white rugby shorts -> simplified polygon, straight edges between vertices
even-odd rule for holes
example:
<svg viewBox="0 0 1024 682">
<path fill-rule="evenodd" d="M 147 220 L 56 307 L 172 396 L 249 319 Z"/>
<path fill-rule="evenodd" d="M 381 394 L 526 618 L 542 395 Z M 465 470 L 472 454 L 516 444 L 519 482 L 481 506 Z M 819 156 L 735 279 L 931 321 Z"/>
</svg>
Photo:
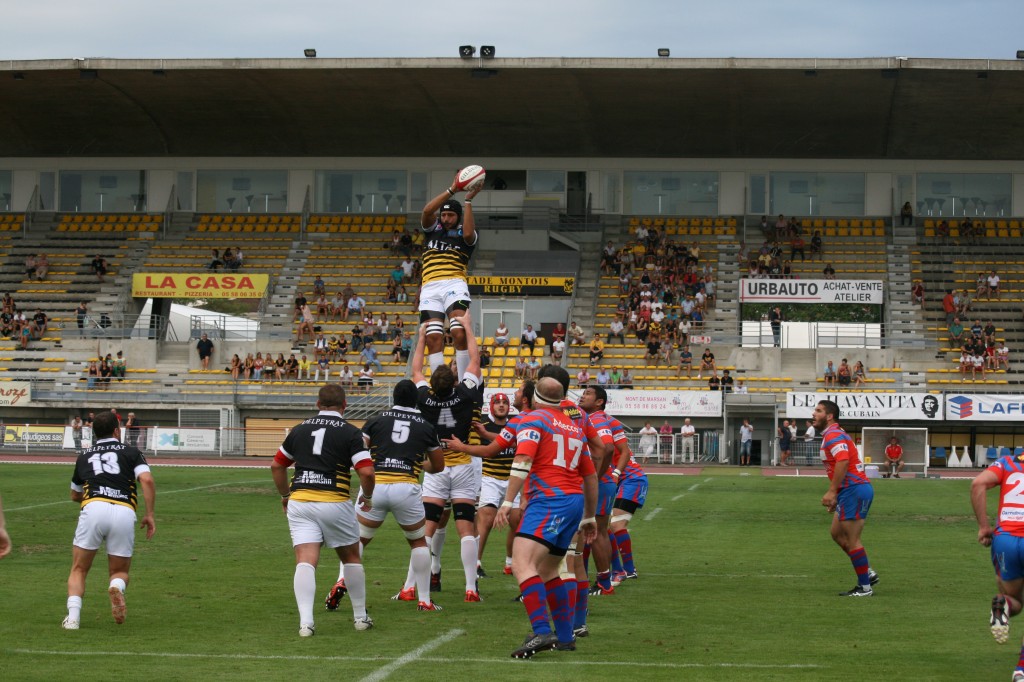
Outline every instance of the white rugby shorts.
<svg viewBox="0 0 1024 682">
<path fill-rule="evenodd" d="M 476 501 L 480 487 L 480 475 L 472 463 L 465 463 L 446 467 L 441 473 L 425 473 L 422 491 L 423 498 L 436 498 L 444 500 L 466 499 Z"/>
<path fill-rule="evenodd" d="M 105 540 L 107 554 L 120 557 L 132 557 L 135 539 L 136 510 L 124 505 L 101 501 L 92 501 L 81 508 L 73 544 L 85 550 L 96 551 Z"/>
<path fill-rule="evenodd" d="M 508 480 L 501 480 L 486 476 L 482 477 L 481 491 L 478 508 L 490 505 L 496 507 L 500 507 L 505 498 L 508 486 Z M 518 507 L 520 503 L 521 494 L 517 494 L 513 502 L 514 507 Z"/>
<path fill-rule="evenodd" d="M 349 501 L 343 502 L 323 502 L 289 501 L 287 515 L 293 546 L 301 544 L 322 543 L 327 547 L 332 549 L 355 544 L 359 542 L 358 526 L 353 503 Z"/>
<path fill-rule="evenodd" d="M 430 311 L 444 313 L 458 301 L 470 301 L 471 297 L 466 280 L 461 279 L 445 279 L 421 285 L 419 311 Z"/>
<path fill-rule="evenodd" d="M 372 508 L 368 513 L 357 509 L 357 516 L 379 523 L 384 521 L 388 512 L 392 513 L 397 523 L 401 526 L 412 526 L 424 520 L 424 509 L 422 503 L 421 486 L 413 483 L 383 483 L 375 486 L 372 502 Z"/>
</svg>

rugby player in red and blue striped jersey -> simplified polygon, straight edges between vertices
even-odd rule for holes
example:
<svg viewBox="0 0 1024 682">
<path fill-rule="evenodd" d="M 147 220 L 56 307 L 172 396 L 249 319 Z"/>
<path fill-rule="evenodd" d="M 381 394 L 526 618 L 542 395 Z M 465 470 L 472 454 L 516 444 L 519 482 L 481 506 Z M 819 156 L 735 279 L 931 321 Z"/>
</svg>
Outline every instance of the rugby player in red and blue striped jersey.
<svg viewBox="0 0 1024 682">
<path fill-rule="evenodd" d="M 831 527 L 832 538 L 848 555 L 857 575 L 858 583 L 854 588 L 839 595 L 855 597 L 873 596 L 872 586 L 878 582 L 878 575 L 871 569 L 866 552 L 861 541 L 861 535 L 873 498 L 873 487 L 867 478 L 854 441 L 839 425 L 840 409 L 834 401 L 825 400 L 818 403 L 813 413 L 815 429 L 823 435 L 820 456 L 830 480 L 829 488 L 821 501 L 822 505 L 835 514 Z"/>
</svg>

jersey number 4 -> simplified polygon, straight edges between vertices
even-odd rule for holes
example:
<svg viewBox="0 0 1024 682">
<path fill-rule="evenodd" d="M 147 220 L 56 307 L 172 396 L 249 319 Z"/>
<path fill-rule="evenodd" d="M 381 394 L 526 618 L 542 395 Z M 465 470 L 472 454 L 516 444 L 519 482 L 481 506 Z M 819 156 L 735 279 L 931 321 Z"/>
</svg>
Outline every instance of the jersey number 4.
<svg viewBox="0 0 1024 682">
<path fill-rule="evenodd" d="M 557 452 L 556 456 L 553 460 L 553 464 L 572 470 L 576 470 L 583 448 L 583 441 L 573 438 L 566 438 L 563 434 L 552 434 L 553 439 L 557 447 Z M 568 454 L 571 454 L 571 461 L 567 464 L 566 457 L 568 448 Z"/>
<path fill-rule="evenodd" d="M 99 475 L 103 473 L 116 474 L 120 473 L 120 469 L 116 453 L 112 452 L 105 452 L 103 453 L 97 453 L 88 458 L 87 462 L 92 465 L 95 475 Z"/>
</svg>

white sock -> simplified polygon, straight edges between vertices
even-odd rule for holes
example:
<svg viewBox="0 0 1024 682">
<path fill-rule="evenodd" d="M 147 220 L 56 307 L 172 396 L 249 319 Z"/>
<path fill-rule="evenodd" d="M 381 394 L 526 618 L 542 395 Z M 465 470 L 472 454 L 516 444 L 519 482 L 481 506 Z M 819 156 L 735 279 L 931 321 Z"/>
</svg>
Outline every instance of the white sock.
<svg viewBox="0 0 1024 682">
<path fill-rule="evenodd" d="M 446 528 L 437 528 L 430 543 L 432 557 L 431 566 L 431 573 L 436 574 L 441 572 L 441 555 L 443 550 L 446 534 Z"/>
<path fill-rule="evenodd" d="M 338 581 L 344 580 L 345 576 L 345 565 L 343 561 L 339 561 L 339 570 Z"/>
<path fill-rule="evenodd" d="M 316 588 L 315 581 L 315 567 L 309 563 L 301 562 L 296 565 L 293 582 L 293 586 L 299 613 L 300 625 L 314 624 L 313 609 Z"/>
<path fill-rule="evenodd" d="M 442 365 L 444 364 L 444 355 L 442 351 L 437 353 L 431 353 L 427 355 L 428 364 L 432 372 Z"/>
<path fill-rule="evenodd" d="M 415 550 L 410 558 L 410 562 L 405 583 L 403 585 L 403 591 L 417 585 L 415 557 Z M 430 549 L 432 540 L 432 536 L 425 536 L 426 548 L 429 556 Z M 428 574 L 430 569 L 430 562 L 428 558 L 427 567 Z"/>
<path fill-rule="evenodd" d="M 79 596 L 69 596 L 67 600 L 68 619 L 79 622 L 83 599 Z"/>
<path fill-rule="evenodd" d="M 461 554 L 466 580 L 466 591 L 476 591 L 476 585 L 477 577 L 476 573 L 477 555 L 477 542 L 475 536 L 466 536 L 461 539 Z"/>
<path fill-rule="evenodd" d="M 505 561 L 505 565 L 509 567 L 511 567 L 512 563 L 512 557 L 508 556 L 506 556 Z"/>
<path fill-rule="evenodd" d="M 419 601 L 427 603 L 431 603 L 430 586 L 430 553 L 428 547 L 417 547 L 412 549 L 410 564 L 415 576 L 415 582 Z"/>
<path fill-rule="evenodd" d="M 365 572 L 362 563 L 350 563 L 345 566 L 347 575 L 346 582 L 349 598 L 352 604 L 354 618 L 362 618 L 366 616 L 366 595 Z"/>
<path fill-rule="evenodd" d="M 455 356 L 457 370 L 458 372 L 457 379 L 461 380 L 470 363 L 470 354 L 468 350 L 460 350 L 456 349 L 454 354 Z"/>
<path fill-rule="evenodd" d="M 119 589 L 123 594 L 126 590 L 126 584 L 124 580 L 119 578 L 115 578 L 110 581 L 109 587 Z"/>
</svg>

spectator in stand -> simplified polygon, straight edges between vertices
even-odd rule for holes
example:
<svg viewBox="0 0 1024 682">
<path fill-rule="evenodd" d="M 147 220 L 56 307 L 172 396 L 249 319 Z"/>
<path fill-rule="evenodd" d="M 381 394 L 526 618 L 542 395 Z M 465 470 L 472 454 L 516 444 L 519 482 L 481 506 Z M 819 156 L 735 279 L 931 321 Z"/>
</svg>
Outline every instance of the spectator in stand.
<svg viewBox="0 0 1024 682">
<path fill-rule="evenodd" d="M 537 338 L 537 334 L 532 325 L 529 323 L 523 331 L 521 338 L 521 343 L 530 349 L 531 355 L 534 350 Z"/>
<path fill-rule="evenodd" d="M 320 294 L 317 298 L 316 305 L 317 309 L 316 316 L 316 321 L 321 322 L 321 316 L 328 319 L 330 312 L 330 304 L 326 294 Z"/>
<path fill-rule="evenodd" d="M 110 382 L 113 372 L 112 364 L 108 353 L 108 356 L 101 360 L 99 369 L 100 377 L 100 383 L 105 390 L 110 388 L 109 387 Z"/>
<path fill-rule="evenodd" d="M 996 349 L 997 368 L 1002 367 L 1009 371 L 1009 349 L 1004 342 L 1000 341 Z"/>
<path fill-rule="evenodd" d="M 604 342 L 599 338 L 601 337 L 595 335 L 590 344 L 589 351 L 589 360 L 591 365 L 595 365 L 603 359 L 604 351 Z"/>
<path fill-rule="evenodd" d="M 621 385 L 622 373 L 618 367 L 613 367 L 609 375 L 609 379 L 608 388 L 619 388 Z"/>
<path fill-rule="evenodd" d="M 509 344 L 510 333 L 508 328 L 503 319 L 499 323 L 499 324 L 496 330 L 495 329 L 494 342 L 496 347 L 500 347 L 507 348 Z"/>
<path fill-rule="evenodd" d="M 339 381 L 342 386 L 346 388 L 352 387 L 355 380 L 354 374 L 348 364 L 343 364 L 339 372 Z"/>
<path fill-rule="evenodd" d="M 729 393 L 733 392 L 734 386 L 734 380 L 730 373 L 730 370 L 724 369 L 721 381 L 721 390 L 724 392 Z"/>
<path fill-rule="evenodd" d="M 249 381 L 253 375 L 255 361 L 253 353 L 249 352 L 243 361 L 242 368 L 242 372 L 243 380 Z"/>
<path fill-rule="evenodd" d="M 357 385 L 367 391 L 373 386 L 374 380 L 374 370 L 370 368 L 370 363 L 364 363 L 357 380 Z"/>
<path fill-rule="evenodd" d="M 296 342 L 300 343 L 304 343 L 305 336 L 308 334 L 310 342 L 314 339 L 315 333 L 315 325 L 313 313 L 308 304 L 304 304 L 300 310 L 301 318 L 297 327 L 296 336 Z"/>
<path fill-rule="evenodd" d="M 377 351 L 371 339 L 371 342 L 365 344 L 360 354 L 360 360 L 367 365 L 373 365 L 376 369 L 376 371 L 383 371 L 383 368 L 377 356 Z"/>
<path fill-rule="evenodd" d="M 954 300 L 956 307 L 956 314 L 962 319 L 967 319 L 967 315 L 972 309 L 972 301 L 969 293 L 966 288 L 962 290 L 954 293 Z"/>
<path fill-rule="evenodd" d="M 322 372 L 325 381 L 329 381 L 330 363 L 325 354 L 317 359 L 314 381 L 319 383 Z"/>
<path fill-rule="evenodd" d="M 721 391 L 721 381 L 718 376 L 711 376 L 708 381 L 708 390 L 715 391 Z"/>
<path fill-rule="evenodd" d="M 739 394 L 748 394 L 748 388 L 745 384 L 745 380 L 743 378 L 739 378 L 734 389 L 734 393 Z"/>
<path fill-rule="evenodd" d="M 799 254 L 802 262 L 806 260 L 805 253 L 805 242 L 801 235 L 797 234 L 792 239 L 790 243 L 790 261 L 795 260 L 797 254 Z"/>
<path fill-rule="evenodd" d="M 298 366 L 297 379 L 302 380 L 307 380 L 311 379 L 312 362 L 308 359 L 307 355 L 303 354 L 298 362 Z"/>
<path fill-rule="evenodd" d="M 294 317 L 296 322 L 301 321 L 302 317 L 302 309 L 308 302 L 303 292 L 300 292 L 296 297 L 294 301 Z"/>
<path fill-rule="evenodd" d="M 526 379 L 528 366 L 525 358 L 521 356 L 516 359 L 514 367 L 515 377 L 518 379 Z"/>
<path fill-rule="evenodd" d="M 582 388 L 590 385 L 591 377 L 588 370 L 586 366 L 585 366 L 577 373 L 576 377 L 578 386 Z"/>
<path fill-rule="evenodd" d="M 263 378 L 264 366 L 264 360 L 261 352 L 257 352 L 253 362 L 253 370 L 252 379 L 255 381 L 259 381 Z"/>
<path fill-rule="evenodd" d="M 828 280 L 832 280 L 836 279 L 836 272 L 831 263 L 828 263 L 823 270 L 824 279 Z"/>
<path fill-rule="evenodd" d="M 836 371 L 833 364 L 833 361 L 828 361 L 824 371 L 824 384 L 825 388 L 835 388 L 836 382 Z"/>
<path fill-rule="evenodd" d="M 948 338 L 950 346 L 954 348 L 959 347 L 962 345 L 965 339 L 965 331 L 958 317 L 954 317 L 952 322 L 948 328 Z"/>
<path fill-rule="evenodd" d="M 210 359 L 215 348 L 214 344 L 208 337 L 207 333 L 202 333 L 201 337 L 196 346 L 200 361 L 201 368 L 205 370 L 209 369 Z"/>
<path fill-rule="evenodd" d="M 283 353 L 279 353 L 273 364 L 273 368 L 274 378 L 279 381 L 284 381 L 287 377 L 288 365 L 288 361 L 284 358 Z"/>
<path fill-rule="evenodd" d="M 614 262 L 617 251 L 610 239 L 603 249 L 600 267 L 602 274 L 611 274 L 614 270 Z"/>
<path fill-rule="evenodd" d="M 45 334 L 48 328 L 48 324 L 49 318 L 41 309 L 37 309 L 37 312 L 34 314 L 30 324 L 32 336 L 37 339 L 41 339 Z"/>
<path fill-rule="evenodd" d="M 656 335 L 651 335 L 647 344 L 646 345 L 646 353 L 644 357 L 646 365 L 657 365 L 658 355 L 660 348 L 660 341 Z"/>
<path fill-rule="evenodd" d="M 706 371 L 711 371 L 714 377 L 718 376 L 714 353 L 707 347 L 701 357 L 701 366 L 698 373 L 698 379 L 702 379 L 702 374 Z"/>
<path fill-rule="evenodd" d="M 620 382 L 620 388 L 625 389 L 633 389 L 633 377 L 629 367 L 624 367 L 622 371 Z"/>
<path fill-rule="evenodd" d="M 603 388 L 608 388 L 610 381 L 610 375 L 606 368 L 601 367 L 599 370 L 595 378 L 597 385 Z"/>
<path fill-rule="evenodd" d="M 407 362 L 412 352 L 413 346 L 413 340 L 410 332 L 403 332 L 402 337 L 400 355 L 400 362 Z"/>
<path fill-rule="evenodd" d="M 961 380 L 965 379 L 973 370 L 973 357 L 967 346 L 961 346 L 961 354 L 959 360 L 959 367 L 961 376 Z"/>
<path fill-rule="evenodd" d="M 30 280 L 34 279 L 36 274 L 36 257 L 32 253 L 26 256 L 24 263 L 25 273 L 25 279 Z"/>
<path fill-rule="evenodd" d="M 699 332 L 703 331 L 704 321 L 704 315 L 703 311 L 699 308 L 695 308 L 691 316 L 691 322 L 694 329 Z"/>
<path fill-rule="evenodd" d="M 858 360 L 855 364 L 853 370 L 854 386 L 857 387 L 865 386 L 867 377 L 865 368 L 862 362 Z"/>
<path fill-rule="evenodd" d="M 91 269 L 92 271 L 100 282 L 105 282 L 104 277 L 108 271 L 108 266 L 106 260 L 101 256 L 96 254 L 90 264 Z"/>
<path fill-rule="evenodd" d="M 986 345 L 984 351 L 984 357 L 986 369 L 994 371 L 998 370 L 998 365 L 997 350 L 995 344 Z"/>
<path fill-rule="evenodd" d="M 949 289 L 942 299 L 942 306 L 946 319 L 946 325 L 948 326 L 952 324 L 957 311 L 957 308 L 954 295 L 954 289 Z"/>
<path fill-rule="evenodd" d="M 555 327 L 551 334 L 551 342 L 553 343 L 559 340 L 565 341 L 566 337 L 566 330 L 563 323 L 558 322 Z"/>
<path fill-rule="evenodd" d="M 912 226 L 914 222 L 913 210 L 909 201 L 906 201 L 901 209 L 900 216 L 901 226 Z"/>
<path fill-rule="evenodd" d="M 550 353 L 553 364 L 557 364 L 560 365 L 564 356 L 565 346 L 564 340 L 556 340 L 551 344 Z"/>
<path fill-rule="evenodd" d="M 220 256 L 220 253 L 217 248 L 211 248 L 211 260 L 206 269 L 216 272 L 218 271 L 218 269 L 224 265 L 224 263 Z"/>
<path fill-rule="evenodd" d="M 671 341 L 666 337 L 661 339 L 661 341 L 658 353 L 658 364 L 664 362 L 667 366 L 671 364 L 671 357 L 673 349 Z"/>
<path fill-rule="evenodd" d="M 785 320 L 780 306 L 774 306 L 769 312 L 768 316 L 773 338 L 773 347 L 780 347 L 781 343 L 781 338 L 782 322 Z"/>
<path fill-rule="evenodd" d="M 320 274 L 317 274 L 315 278 L 313 283 L 314 291 L 314 296 L 326 296 L 326 285 Z"/>
<path fill-rule="evenodd" d="M 847 388 L 851 385 L 852 377 L 852 371 L 846 358 L 843 358 L 837 370 L 836 374 L 838 381 L 839 387 Z"/>
<path fill-rule="evenodd" d="M 343 322 L 348 321 L 349 316 L 353 316 L 358 320 L 362 318 L 365 312 L 366 302 L 364 298 L 353 293 L 346 303 L 345 313 L 342 319 Z"/>
<path fill-rule="evenodd" d="M 999 298 L 1000 277 L 993 269 L 987 279 L 989 292 L 989 296 L 990 296 L 998 300 Z"/>
<path fill-rule="evenodd" d="M 568 331 L 570 345 L 586 345 L 586 339 L 584 330 L 574 321 L 571 321 Z"/>
<path fill-rule="evenodd" d="M 242 371 L 242 362 L 238 354 L 236 352 L 231 359 L 229 368 L 231 373 L 232 379 L 236 381 L 240 379 Z"/>
<path fill-rule="evenodd" d="M 976 342 L 983 339 L 984 333 L 984 328 L 980 321 L 980 319 L 976 319 L 974 323 L 970 326 L 970 332 Z"/>
<path fill-rule="evenodd" d="M 48 256 L 44 253 L 36 255 L 36 265 L 35 278 L 40 281 L 45 279 L 48 273 L 49 265 Z"/>
<path fill-rule="evenodd" d="M 90 361 L 86 371 L 87 379 L 87 384 L 86 386 L 87 390 L 96 389 L 99 376 L 99 367 L 97 361 L 94 360 Z"/>
<path fill-rule="evenodd" d="M 983 350 L 976 349 L 971 356 L 972 364 L 972 379 L 978 379 L 977 374 L 980 372 L 981 381 L 985 379 L 985 362 Z"/>
<path fill-rule="evenodd" d="M 984 272 L 979 272 L 976 281 L 976 288 L 975 295 L 979 298 L 985 297 L 989 293 L 988 278 Z"/>
<path fill-rule="evenodd" d="M 811 239 L 811 258 L 813 261 L 816 254 L 819 260 L 823 259 L 824 251 L 822 236 L 820 230 L 815 230 Z"/>
<path fill-rule="evenodd" d="M 612 343 L 614 339 L 618 339 L 618 344 L 625 345 L 624 326 L 620 317 L 616 317 L 610 324 L 610 330 L 607 336 L 608 345 Z"/>
<path fill-rule="evenodd" d="M 919 305 L 923 308 L 925 305 L 925 289 L 922 281 L 919 279 L 914 281 L 911 291 L 911 297 L 912 303 Z"/>
</svg>

